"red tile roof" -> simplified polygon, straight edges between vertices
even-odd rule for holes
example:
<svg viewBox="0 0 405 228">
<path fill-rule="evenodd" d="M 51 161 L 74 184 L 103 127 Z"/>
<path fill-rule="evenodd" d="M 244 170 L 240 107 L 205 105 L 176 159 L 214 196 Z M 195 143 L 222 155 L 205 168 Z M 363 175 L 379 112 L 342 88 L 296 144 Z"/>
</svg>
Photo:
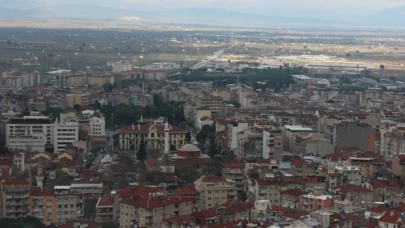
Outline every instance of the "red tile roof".
<svg viewBox="0 0 405 228">
<path fill-rule="evenodd" d="M 170 223 L 174 223 L 181 224 L 185 221 L 193 221 L 195 218 L 195 216 L 191 215 L 179 215 L 181 216 L 177 216 L 165 219 L 164 221 Z"/>
<path fill-rule="evenodd" d="M 3 187 L 8 186 L 8 187 L 16 185 L 24 185 L 29 186 L 29 182 L 27 180 L 23 179 L 6 179 L 8 180 L 3 180 L 2 185 Z"/>
<path fill-rule="evenodd" d="M 132 199 L 126 200 L 122 203 L 134 206 L 138 208 L 150 209 L 168 206 L 169 205 L 191 202 L 197 199 L 194 197 L 187 197 L 189 196 L 184 197 L 180 197 L 176 196 L 177 197 L 165 197 L 159 198 L 151 197 L 147 197 L 134 200 Z"/>
<path fill-rule="evenodd" d="M 284 213 L 288 212 L 288 209 L 280 206 L 274 205 L 272 207 L 271 205 L 271 210 L 278 212 L 280 212 Z"/>
<path fill-rule="evenodd" d="M 305 161 L 301 159 L 295 159 L 294 160 L 293 159 L 291 163 L 293 164 L 291 165 L 304 165 Z"/>
<path fill-rule="evenodd" d="M 195 213 L 196 216 L 202 218 L 209 218 L 217 216 L 217 213 L 216 208 L 209 208 L 211 209 L 202 210 Z"/>
<path fill-rule="evenodd" d="M 283 217 L 291 218 L 295 220 L 300 219 L 304 216 L 308 215 L 311 213 L 304 211 L 288 211 L 284 213 L 283 212 Z"/>
<path fill-rule="evenodd" d="M 220 177 L 204 177 L 200 180 L 203 182 L 225 182 L 226 180 L 224 178 Z"/>
<path fill-rule="evenodd" d="M 104 196 L 100 198 L 96 206 L 97 207 L 112 207 L 114 205 L 115 199 L 113 196 Z"/>
<path fill-rule="evenodd" d="M 254 207 L 254 203 L 252 202 L 246 202 L 238 204 L 233 204 L 225 205 L 227 209 L 228 212 L 237 213 L 249 210 L 249 209 Z"/>
<path fill-rule="evenodd" d="M 87 221 L 79 220 L 81 221 L 70 221 L 64 224 L 56 226 L 58 227 L 56 228 L 77 228 L 77 224 L 86 225 L 87 225 L 87 228 L 101 228 L 102 226 L 102 225 L 94 221 L 89 220 Z"/>
<path fill-rule="evenodd" d="M 397 224 L 399 219 L 400 219 L 401 214 L 397 211 L 388 211 L 390 212 L 386 212 L 379 220 L 381 222 L 383 222 L 393 224 Z"/>
<path fill-rule="evenodd" d="M 93 176 L 98 172 L 95 170 L 88 170 L 84 169 L 83 171 L 82 169 L 82 177 L 90 179 L 89 178 L 95 177 Z"/>
<path fill-rule="evenodd" d="M 239 163 L 236 162 L 232 163 L 224 163 L 224 168 L 231 168 L 244 169 L 245 167 L 245 163 Z"/>
<path fill-rule="evenodd" d="M 401 186 L 401 184 L 397 182 L 393 181 L 375 181 L 371 183 L 371 187 L 372 185 L 373 189 L 375 188 L 379 189 L 380 188 L 400 188 Z"/>
<path fill-rule="evenodd" d="M 289 195 L 298 196 L 304 194 L 304 192 L 302 190 L 298 189 L 289 189 L 287 190 L 281 191 L 280 194 Z"/>
<path fill-rule="evenodd" d="M 190 188 L 181 188 L 176 191 L 176 195 L 181 196 L 195 196 L 200 194 L 195 190 Z"/>
<path fill-rule="evenodd" d="M 370 220 L 366 222 L 365 227 L 366 228 L 377 228 L 378 226 L 378 222 L 374 220 Z"/>
<path fill-rule="evenodd" d="M 161 165 L 159 161 L 156 159 L 150 159 L 147 161 L 147 165 L 152 166 L 160 166 Z"/>
</svg>

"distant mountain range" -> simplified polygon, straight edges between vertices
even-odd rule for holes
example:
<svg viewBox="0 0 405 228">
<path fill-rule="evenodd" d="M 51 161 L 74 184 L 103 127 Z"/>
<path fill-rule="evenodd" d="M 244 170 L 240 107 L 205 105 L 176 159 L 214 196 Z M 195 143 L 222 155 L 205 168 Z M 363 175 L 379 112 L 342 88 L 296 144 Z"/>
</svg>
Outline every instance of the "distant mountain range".
<svg viewBox="0 0 405 228">
<path fill-rule="evenodd" d="M 383 26 L 392 27 L 399 26 L 404 27 L 405 15 L 405 6 L 383 10 L 381 12 L 366 17 L 338 18 L 334 18 L 316 17 L 316 15 L 300 16 L 289 15 L 283 16 L 277 16 L 240 12 L 217 8 L 199 8 L 159 9 L 153 10 L 146 8 L 134 10 L 130 9 L 121 9 L 95 5 L 87 5 L 71 4 L 42 7 L 41 10 L 35 10 L 34 6 L 30 5 L 22 9 L 14 6 L 24 4 L 21 0 L 15 0 L 5 8 L 0 8 L 0 19 L 13 20 L 50 20 L 73 21 L 97 21 L 101 22 L 106 21 L 120 23 L 163 24 L 198 24 L 213 25 L 236 26 L 255 26 L 278 25 L 317 25 L 368 26 Z M 122 20 L 124 18 L 140 18 L 140 21 Z"/>
<path fill-rule="evenodd" d="M 396 26 L 405 27 L 405 6 L 400 7 L 392 8 L 391 8 L 380 12 L 367 18 L 368 22 L 378 26 Z"/>
</svg>

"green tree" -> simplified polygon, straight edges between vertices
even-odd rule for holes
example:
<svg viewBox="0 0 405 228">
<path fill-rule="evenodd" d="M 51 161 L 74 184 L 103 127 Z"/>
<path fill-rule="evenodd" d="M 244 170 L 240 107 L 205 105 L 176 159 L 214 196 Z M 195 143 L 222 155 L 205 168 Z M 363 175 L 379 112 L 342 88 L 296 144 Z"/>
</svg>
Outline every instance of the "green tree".
<svg viewBox="0 0 405 228">
<path fill-rule="evenodd" d="M 193 168 L 177 167 L 176 167 L 175 171 L 175 175 L 183 181 L 183 182 L 188 183 L 193 183 L 194 181 L 200 177 L 200 175 L 196 168 L 198 167 Z"/>
<path fill-rule="evenodd" d="M 76 112 L 80 112 L 81 108 L 81 106 L 79 104 L 75 104 L 73 108 Z"/>
<path fill-rule="evenodd" d="M 10 152 L 6 146 L 5 144 L 4 144 L 0 146 L 0 154 L 10 154 Z"/>
<path fill-rule="evenodd" d="M 213 136 L 211 136 L 210 139 L 209 155 L 212 159 L 215 155 L 217 155 L 221 153 L 221 149 L 218 144 L 217 144 L 215 135 Z"/>
<path fill-rule="evenodd" d="M 237 158 L 234 152 L 232 151 L 231 151 L 226 150 L 222 152 L 222 155 L 225 161 L 227 162 L 236 161 Z"/>
<path fill-rule="evenodd" d="M 119 228 L 119 224 L 114 223 L 110 222 L 106 222 L 108 223 L 103 223 L 102 226 L 102 228 Z"/>
<path fill-rule="evenodd" d="M 101 106 L 102 107 L 100 102 L 97 100 L 92 104 L 92 107 L 97 110 L 101 110 Z"/>
<path fill-rule="evenodd" d="M 136 155 L 137 159 L 143 163 L 146 161 L 147 155 L 147 149 L 144 137 L 142 137 L 140 142 L 139 149 Z"/>
<path fill-rule="evenodd" d="M 211 138 L 211 137 L 215 136 L 215 126 L 211 126 L 205 125 L 196 136 L 196 140 L 201 144 L 205 144 L 206 140 Z"/>
<path fill-rule="evenodd" d="M 27 109 L 23 111 L 22 114 L 24 116 L 30 116 L 30 111 Z"/>
<path fill-rule="evenodd" d="M 13 43 L 11 40 L 7 40 L 6 43 L 8 45 L 12 45 Z"/>
<path fill-rule="evenodd" d="M 3 228 L 45 228 L 45 226 L 40 220 L 35 217 L 29 216 L 21 218 L 4 218 L 0 219 L 0 227 Z"/>
<path fill-rule="evenodd" d="M 64 112 L 62 111 L 64 110 L 60 108 L 48 107 L 46 110 L 42 111 L 42 114 L 45 116 L 50 116 L 54 118 L 60 118 L 60 113 Z"/>
<path fill-rule="evenodd" d="M 113 91 L 114 87 L 114 85 L 110 83 L 107 83 L 102 86 L 105 92 L 110 93 Z"/>
</svg>

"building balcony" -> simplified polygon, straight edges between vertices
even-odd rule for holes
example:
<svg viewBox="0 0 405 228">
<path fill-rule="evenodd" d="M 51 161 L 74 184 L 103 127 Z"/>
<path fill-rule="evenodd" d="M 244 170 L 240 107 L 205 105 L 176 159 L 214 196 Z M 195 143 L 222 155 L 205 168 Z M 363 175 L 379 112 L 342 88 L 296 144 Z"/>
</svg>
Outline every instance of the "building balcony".
<svg viewBox="0 0 405 228">
<path fill-rule="evenodd" d="M 29 204 L 28 201 L 24 200 L 19 201 L 11 200 L 6 202 L 7 206 L 18 206 L 27 205 Z"/>
<path fill-rule="evenodd" d="M 113 215 L 98 215 L 97 213 L 95 221 L 101 223 L 107 222 L 109 222 L 113 221 Z"/>
<path fill-rule="evenodd" d="M 6 197 L 8 199 L 20 199 L 29 198 L 29 195 L 27 194 L 7 194 Z"/>
<path fill-rule="evenodd" d="M 8 212 L 23 213 L 27 213 L 29 212 L 28 207 L 24 207 L 22 206 L 20 207 L 6 207 L 6 211 Z"/>
<path fill-rule="evenodd" d="M 105 215 L 109 214 L 113 214 L 113 209 L 98 209 L 96 212 L 96 214 Z"/>
<path fill-rule="evenodd" d="M 149 218 L 153 216 L 151 212 L 145 212 L 144 215 L 145 217 Z"/>
</svg>

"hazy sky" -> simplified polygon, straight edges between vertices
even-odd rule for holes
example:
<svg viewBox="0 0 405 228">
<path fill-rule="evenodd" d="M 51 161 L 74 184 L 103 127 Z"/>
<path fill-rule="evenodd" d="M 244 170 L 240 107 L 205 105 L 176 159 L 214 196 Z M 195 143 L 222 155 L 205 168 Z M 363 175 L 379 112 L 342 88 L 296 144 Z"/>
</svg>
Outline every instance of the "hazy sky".
<svg viewBox="0 0 405 228">
<path fill-rule="evenodd" d="M 405 0 L 68 0 L 70 1 L 62 0 L 23 0 L 26 2 L 31 2 L 40 1 L 49 4 L 67 4 L 67 2 L 71 3 L 90 4 L 103 4 L 112 6 L 123 5 L 130 3 L 132 7 L 133 3 L 144 4 L 157 4 L 168 7 L 179 6 L 177 7 L 186 6 L 193 6 L 212 7 L 221 6 L 219 7 L 236 8 L 247 7 L 252 8 L 275 7 L 306 7 L 304 8 L 313 7 L 331 9 L 336 8 L 358 8 L 359 11 L 363 8 L 378 10 L 377 9 L 387 8 L 405 5 Z M 0 3 L 5 1 L 7 0 L 0 0 Z"/>
<path fill-rule="evenodd" d="M 174 8 L 191 7 L 218 8 L 225 8 L 231 10 L 236 10 L 242 12 L 289 16 L 348 17 L 353 16 L 366 15 L 377 12 L 384 9 L 401 6 L 405 6 L 405 0 L 19 0 L 24 3 L 17 6 L 33 7 L 40 9 L 42 4 L 36 4 L 41 3 L 51 6 L 70 4 L 76 4 L 95 5 L 138 10 L 162 10 Z M 5 2 L 6 0 L 0 0 L 0 3 Z M 11 3 L 19 1 L 15 0 Z M 7 0 L 9 5 L 10 0 Z"/>
</svg>

